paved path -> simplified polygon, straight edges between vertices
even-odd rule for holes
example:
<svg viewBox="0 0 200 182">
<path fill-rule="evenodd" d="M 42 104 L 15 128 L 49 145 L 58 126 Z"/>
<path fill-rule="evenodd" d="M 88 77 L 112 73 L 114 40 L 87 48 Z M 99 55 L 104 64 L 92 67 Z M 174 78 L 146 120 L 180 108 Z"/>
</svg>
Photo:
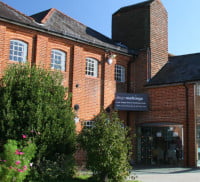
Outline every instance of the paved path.
<svg viewBox="0 0 200 182">
<path fill-rule="evenodd" d="M 132 174 L 134 174 L 138 177 L 136 179 L 141 181 L 144 182 L 200 182 L 200 169 L 182 168 L 154 168 L 150 169 L 137 169 L 132 171 Z"/>
</svg>

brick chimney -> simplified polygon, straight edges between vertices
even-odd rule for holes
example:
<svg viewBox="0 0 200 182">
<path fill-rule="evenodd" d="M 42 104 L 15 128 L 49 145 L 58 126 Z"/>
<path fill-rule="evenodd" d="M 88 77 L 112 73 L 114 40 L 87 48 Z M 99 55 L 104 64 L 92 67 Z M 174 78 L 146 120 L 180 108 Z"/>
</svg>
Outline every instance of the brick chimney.
<svg viewBox="0 0 200 182">
<path fill-rule="evenodd" d="M 146 67 L 144 71 L 146 75 L 142 75 L 146 78 L 145 82 L 155 75 L 164 65 L 168 60 L 168 19 L 167 12 L 160 0 L 151 0 L 122 8 L 113 14 L 112 19 L 112 39 L 117 42 L 120 42 L 132 49 L 138 50 L 143 52 L 143 55 L 146 50 Z"/>
</svg>

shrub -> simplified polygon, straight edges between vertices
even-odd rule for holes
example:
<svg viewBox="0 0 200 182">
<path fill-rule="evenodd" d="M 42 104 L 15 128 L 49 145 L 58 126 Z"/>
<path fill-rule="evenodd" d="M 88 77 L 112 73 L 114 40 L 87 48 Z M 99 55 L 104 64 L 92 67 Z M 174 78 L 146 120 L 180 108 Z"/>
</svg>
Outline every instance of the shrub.
<svg viewBox="0 0 200 182">
<path fill-rule="evenodd" d="M 35 154 L 36 150 L 36 145 L 30 141 L 17 142 L 16 140 L 8 140 L 6 144 L 4 146 L 4 151 L 1 155 L 0 159 L 0 180 L 1 182 L 5 182 L 12 181 L 21 182 L 25 179 L 29 172 L 30 171 L 31 161 Z"/>
<path fill-rule="evenodd" d="M 0 88 L 0 137 L 4 142 L 8 139 L 13 139 L 18 140 L 22 133 L 33 137 L 37 146 L 37 150 L 34 161 L 35 167 L 38 167 L 38 173 L 42 161 L 46 160 L 55 161 L 55 153 L 63 154 L 72 156 L 75 149 L 75 130 L 74 115 L 71 106 L 71 98 L 66 88 L 63 87 L 62 82 L 62 76 L 61 72 L 50 71 L 34 66 L 31 67 L 26 64 L 15 64 L 8 67 L 1 81 Z"/>
<path fill-rule="evenodd" d="M 129 173 L 130 167 L 129 163 L 130 139 L 127 137 L 128 133 L 128 129 L 124 127 L 122 122 L 118 117 L 116 112 L 111 112 L 113 113 L 109 114 L 102 112 L 96 117 L 93 128 L 84 128 L 80 134 L 78 139 L 82 148 L 86 151 L 87 155 L 86 167 L 92 171 L 96 180 L 101 182 L 106 181 L 114 182 L 118 181 L 119 182 L 124 181 Z"/>
</svg>

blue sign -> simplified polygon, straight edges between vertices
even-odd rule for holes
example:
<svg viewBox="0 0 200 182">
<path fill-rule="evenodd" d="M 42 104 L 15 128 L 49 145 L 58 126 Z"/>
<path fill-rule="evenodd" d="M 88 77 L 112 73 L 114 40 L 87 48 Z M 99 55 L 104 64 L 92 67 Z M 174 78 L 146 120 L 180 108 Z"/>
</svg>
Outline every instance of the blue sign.
<svg viewBox="0 0 200 182">
<path fill-rule="evenodd" d="M 115 99 L 115 108 L 116 110 L 133 111 L 148 111 L 148 95 L 146 94 L 140 94 L 124 93 L 117 93 Z"/>
</svg>

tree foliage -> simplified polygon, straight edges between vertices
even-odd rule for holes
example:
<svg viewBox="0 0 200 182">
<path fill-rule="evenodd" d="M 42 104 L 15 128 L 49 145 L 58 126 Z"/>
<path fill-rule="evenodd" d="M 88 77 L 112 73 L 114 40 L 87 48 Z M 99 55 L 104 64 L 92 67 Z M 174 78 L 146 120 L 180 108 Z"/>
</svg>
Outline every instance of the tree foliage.
<svg viewBox="0 0 200 182">
<path fill-rule="evenodd" d="M 74 115 L 72 109 L 71 110 L 70 97 L 66 100 L 66 89 L 62 85 L 62 76 L 60 72 L 48 71 L 37 67 L 24 64 L 15 64 L 8 67 L 1 81 L 0 88 L 0 136 L 2 140 L 13 139 L 18 140 L 22 134 L 25 134 L 33 137 L 37 147 L 37 152 L 36 157 L 38 160 L 44 157 L 51 158 L 55 152 L 70 154 L 74 151 L 75 137 L 75 132 Z"/>
<path fill-rule="evenodd" d="M 119 182 L 124 180 L 129 173 L 130 167 L 129 163 L 130 141 L 129 137 L 127 137 L 128 133 L 128 129 L 124 127 L 122 122 L 118 117 L 116 111 L 110 114 L 104 113 L 106 112 L 101 112 L 95 119 L 94 126 L 91 128 L 84 128 L 82 132 L 80 133 L 79 137 L 79 141 L 82 148 L 86 151 L 87 159 L 87 168 L 93 171 L 95 175 L 97 181 L 107 181 L 114 182 L 118 181 Z"/>
</svg>

